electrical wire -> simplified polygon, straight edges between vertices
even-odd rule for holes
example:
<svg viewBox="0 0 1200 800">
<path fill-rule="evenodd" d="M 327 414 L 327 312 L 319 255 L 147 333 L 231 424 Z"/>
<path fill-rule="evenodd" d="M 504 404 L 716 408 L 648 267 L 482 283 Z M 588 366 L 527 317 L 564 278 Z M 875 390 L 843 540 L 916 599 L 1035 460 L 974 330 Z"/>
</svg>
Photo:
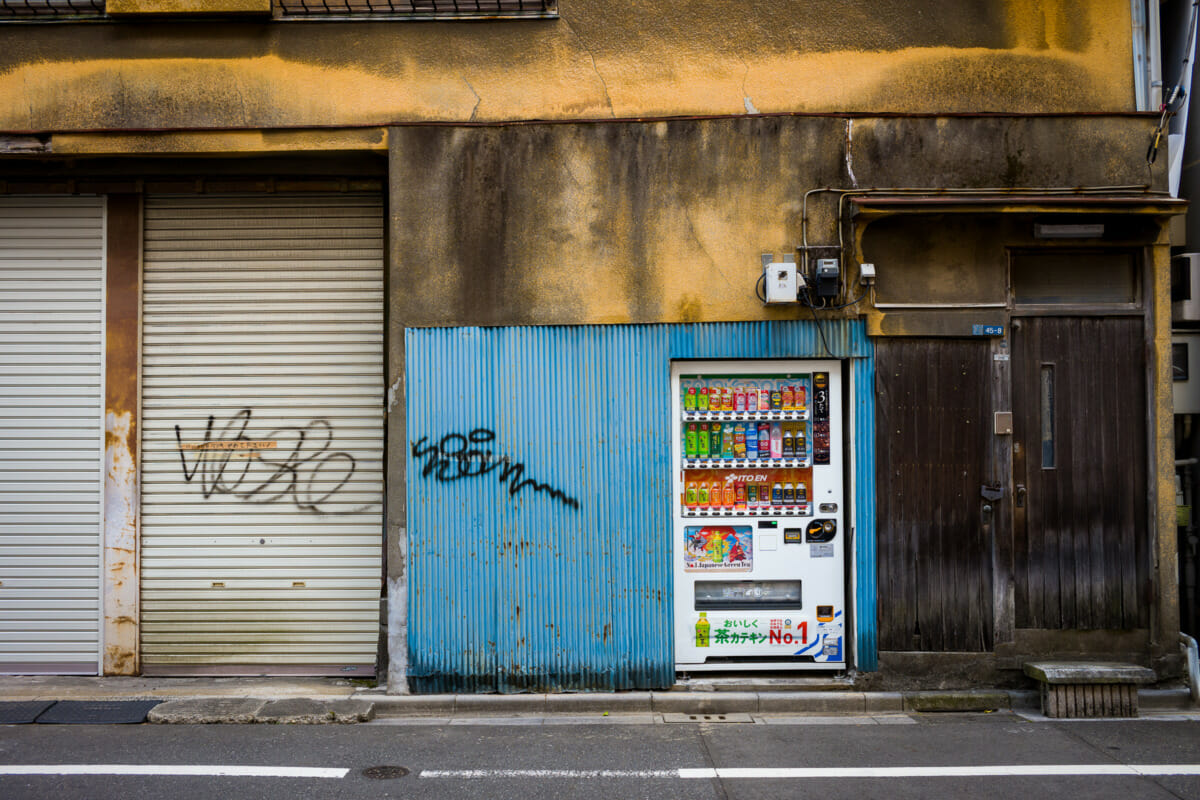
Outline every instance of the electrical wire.
<svg viewBox="0 0 1200 800">
<path fill-rule="evenodd" d="M 824 348 L 827 355 L 833 356 L 833 354 L 826 337 L 823 323 L 817 315 L 815 306 L 812 301 L 811 296 L 806 286 L 798 295 L 798 296 L 809 309 L 821 339 Z"/>
<path fill-rule="evenodd" d="M 1160 117 L 1146 155 L 1146 161 L 1148 168 L 1155 163 L 1169 116 L 1177 110 L 1176 104 L 1186 100 L 1187 96 L 1183 89 L 1183 83 L 1187 74 L 1188 66 L 1197 23 L 1197 16 L 1200 11 L 1200 0 L 1193 0 L 1187 36 L 1184 46 L 1184 55 L 1177 80 L 1160 107 Z"/>
<path fill-rule="evenodd" d="M 840 310 L 857 304 L 863 300 L 869 292 L 865 289 L 857 297 L 842 304 L 830 306 L 828 305 L 822 305 L 822 309 L 829 310 Z"/>
</svg>

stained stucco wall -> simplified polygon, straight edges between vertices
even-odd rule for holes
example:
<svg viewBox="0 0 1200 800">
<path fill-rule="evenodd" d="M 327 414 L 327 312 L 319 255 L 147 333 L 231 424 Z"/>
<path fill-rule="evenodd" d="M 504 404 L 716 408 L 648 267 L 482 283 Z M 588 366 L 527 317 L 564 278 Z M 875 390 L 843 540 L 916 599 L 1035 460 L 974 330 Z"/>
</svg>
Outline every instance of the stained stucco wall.
<svg viewBox="0 0 1200 800">
<path fill-rule="evenodd" d="M 411 121 L 477 121 L 839 111 L 904 112 L 1046 112 L 1132 109 L 1130 12 L 1127 0 L 998 0 L 986 3 L 948 3 L 937 0 L 809 0 L 703 3 L 692 0 L 561 0 L 559 19 L 458 22 L 147 22 L 138 20 L 61 24 L 0 24 L 0 131 L 369 125 Z"/>
<path fill-rule="evenodd" d="M 538 124 L 475 128 L 399 127 L 389 131 L 392 289 L 390 315 L 393 326 L 486 325 L 735 321 L 793 317 L 797 308 L 763 307 L 753 292 L 762 252 L 787 253 L 803 240 L 803 195 L 818 187 L 988 188 L 1140 185 L 1150 179 L 1143 157 L 1154 121 L 1140 117 L 1012 117 L 919 119 L 802 117 L 742 118 L 613 124 Z M 836 197 L 823 193 L 809 199 L 809 244 L 837 244 Z M 971 255 L 941 247 L 946 269 L 928 269 L 953 292 Z M 1153 175 L 1161 189 L 1162 166 Z"/>
</svg>

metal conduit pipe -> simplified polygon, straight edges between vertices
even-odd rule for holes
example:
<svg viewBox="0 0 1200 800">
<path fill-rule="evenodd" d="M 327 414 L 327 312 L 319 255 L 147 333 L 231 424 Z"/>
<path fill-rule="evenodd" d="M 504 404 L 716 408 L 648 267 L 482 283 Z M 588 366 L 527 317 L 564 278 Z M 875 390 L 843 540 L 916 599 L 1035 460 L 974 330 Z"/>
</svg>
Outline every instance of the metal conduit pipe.
<svg viewBox="0 0 1200 800">
<path fill-rule="evenodd" d="M 1180 632 L 1180 642 L 1185 652 L 1190 693 L 1193 703 L 1200 704 L 1200 650 L 1195 639 L 1188 635 Z"/>
</svg>

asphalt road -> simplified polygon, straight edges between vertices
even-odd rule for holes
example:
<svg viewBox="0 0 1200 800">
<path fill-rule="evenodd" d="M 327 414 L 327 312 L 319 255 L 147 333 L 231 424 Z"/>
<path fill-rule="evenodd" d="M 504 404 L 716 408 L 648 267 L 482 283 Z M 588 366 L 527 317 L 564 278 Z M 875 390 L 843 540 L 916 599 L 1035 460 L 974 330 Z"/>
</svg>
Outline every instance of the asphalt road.
<svg viewBox="0 0 1200 800">
<path fill-rule="evenodd" d="M 215 725 L 203 726 L 0 726 L 0 798 L 226 799 L 231 798 L 471 798 L 537 800 L 556 798 L 650 799 L 867 798 L 1111 798 L 1200 798 L 1200 718 L 1053 722 L 999 713 L 829 719 L 776 719 L 754 724 L 670 724 L 649 718 L 457 720 L 335 726 Z M 408 775 L 368 778 L 370 767 L 404 767 Z M 266 770 L 259 775 L 174 774 L 249 771 Z M 73 770 L 105 773 L 132 771 L 151 774 L 61 774 Z M 295 768 L 328 772 L 291 775 Z"/>
</svg>

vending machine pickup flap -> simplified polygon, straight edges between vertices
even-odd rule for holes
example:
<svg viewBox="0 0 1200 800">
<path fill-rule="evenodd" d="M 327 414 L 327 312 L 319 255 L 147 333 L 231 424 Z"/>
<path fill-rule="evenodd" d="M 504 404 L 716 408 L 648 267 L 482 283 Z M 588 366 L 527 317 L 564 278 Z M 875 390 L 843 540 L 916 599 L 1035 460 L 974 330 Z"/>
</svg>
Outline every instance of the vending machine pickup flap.
<svg viewBox="0 0 1200 800">
<path fill-rule="evenodd" d="M 777 609 L 801 609 L 801 581 L 697 581 L 695 585 L 695 610 L 729 610 L 750 609 L 759 607 Z"/>
</svg>

